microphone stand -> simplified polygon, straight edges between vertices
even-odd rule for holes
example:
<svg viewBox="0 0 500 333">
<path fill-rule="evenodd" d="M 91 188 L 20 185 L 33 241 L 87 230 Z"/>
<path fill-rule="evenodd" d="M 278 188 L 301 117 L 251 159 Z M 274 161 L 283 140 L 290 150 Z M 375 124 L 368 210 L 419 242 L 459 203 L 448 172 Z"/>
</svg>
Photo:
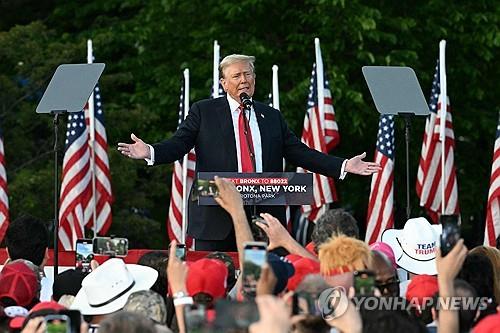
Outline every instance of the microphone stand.
<svg viewBox="0 0 500 333">
<path fill-rule="evenodd" d="M 59 192 L 58 164 L 58 135 L 59 113 L 54 111 L 53 127 L 54 133 L 54 144 L 53 148 L 54 158 L 54 198 L 53 202 L 54 206 L 53 232 L 53 236 L 54 242 L 53 246 L 54 252 L 54 270 L 53 275 L 54 277 L 58 275 L 59 261 L 59 246 L 58 242 L 59 224 L 58 200 Z"/>
</svg>

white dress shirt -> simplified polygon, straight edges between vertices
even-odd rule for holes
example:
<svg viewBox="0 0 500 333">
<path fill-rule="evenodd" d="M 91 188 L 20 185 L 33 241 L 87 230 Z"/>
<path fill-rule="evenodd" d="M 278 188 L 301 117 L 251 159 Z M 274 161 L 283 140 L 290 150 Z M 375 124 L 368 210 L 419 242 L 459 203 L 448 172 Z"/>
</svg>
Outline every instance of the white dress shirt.
<svg viewBox="0 0 500 333">
<path fill-rule="evenodd" d="M 258 124 L 257 120 L 257 116 L 255 112 L 253 105 L 250 111 L 245 110 L 245 115 L 249 121 L 250 128 L 252 139 L 255 157 L 255 172 L 262 172 L 262 151 L 260 130 Z M 239 107 L 241 105 L 228 94 L 227 93 L 227 98 L 230 107 L 235 137 L 237 157 L 238 163 L 238 172 L 242 172 L 241 157 L 240 141 L 239 132 L 239 118 L 240 112 Z"/>
</svg>

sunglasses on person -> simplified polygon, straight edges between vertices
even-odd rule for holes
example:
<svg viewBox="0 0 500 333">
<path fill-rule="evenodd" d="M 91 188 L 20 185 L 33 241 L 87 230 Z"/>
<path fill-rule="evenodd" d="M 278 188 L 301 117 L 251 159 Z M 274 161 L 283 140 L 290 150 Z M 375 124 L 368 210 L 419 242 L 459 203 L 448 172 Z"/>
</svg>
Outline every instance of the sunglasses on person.
<svg viewBox="0 0 500 333">
<path fill-rule="evenodd" d="M 396 276 L 392 278 L 385 281 L 375 281 L 375 285 L 380 292 L 384 295 L 390 294 L 393 295 L 398 295 L 399 293 L 399 285 L 400 281 Z"/>
</svg>

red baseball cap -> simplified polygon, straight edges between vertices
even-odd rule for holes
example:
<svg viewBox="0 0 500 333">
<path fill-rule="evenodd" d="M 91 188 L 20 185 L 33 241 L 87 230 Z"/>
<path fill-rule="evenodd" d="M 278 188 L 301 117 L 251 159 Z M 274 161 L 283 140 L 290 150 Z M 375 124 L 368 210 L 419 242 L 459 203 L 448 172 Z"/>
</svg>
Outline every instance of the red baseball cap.
<svg viewBox="0 0 500 333">
<path fill-rule="evenodd" d="M 311 241 L 311 242 L 306 245 L 305 248 L 307 250 L 312 254 L 316 256 L 318 256 L 318 254 L 315 250 L 315 243 Z"/>
<path fill-rule="evenodd" d="M 0 273 L 0 298 L 8 297 L 14 300 L 17 305 L 25 307 L 31 304 L 36 298 L 40 286 L 36 275 L 31 268 L 30 268 L 25 264 L 21 262 L 7 264 Z"/>
<path fill-rule="evenodd" d="M 29 312 L 28 317 L 16 317 L 12 319 L 9 323 L 9 327 L 12 329 L 20 329 L 23 327 L 24 321 L 36 317 L 35 313 L 40 311 L 44 313 L 48 311 L 51 312 L 57 312 L 61 310 L 65 310 L 66 308 L 58 303 L 54 301 L 48 301 L 46 302 L 42 302 L 35 305 Z"/>
<path fill-rule="evenodd" d="M 310 274 L 320 274 L 320 263 L 310 258 L 303 257 L 298 260 L 293 261 L 292 264 L 294 267 L 295 271 L 294 275 L 289 278 L 287 286 L 288 290 L 295 290 L 305 277 Z"/>
<path fill-rule="evenodd" d="M 479 321 L 472 331 L 474 333 L 500 333 L 500 313 L 496 313 L 496 314 L 489 315 Z"/>
<path fill-rule="evenodd" d="M 30 313 L 33 313 L 37 311 L 46 310 L 52 310 L 57 311 L 64 310 L 67 308 L 62 305 L 54 301 L 48 301 L 44 302 L 41 302 L 37 304 L 31 309 Z"/>
<path fill-rule="evenodd" d="M 189 266 L 188 274 L 186 283 L 188 294 L 193 296 L 199 293 L 206 293 L 213 297 L 214 300 L 226 296 L 226 281 L 228 273 L 228 270 L 225 264 L 219 260 L 204 258 L 191 263 Z"/>
<path fill-rule="evenodd" d="M 423 274 L 424 275 L 418 275 L 412 278 L 412 279 L 408 286 L 406 294 L 406 300 L 410 301 L 414 300 L 418 305 L 422 306 L 424 303 L 424 298 L 432 297 L 439 291 L 437 277 Z"/>
<path fill-rule="evenodd" d="M 291 263 L 293 264 L 295 262 L 302 259 L 303 258 L 305 257 L 295 254 L 288 254 L 285 258 Z"/>
</svg>

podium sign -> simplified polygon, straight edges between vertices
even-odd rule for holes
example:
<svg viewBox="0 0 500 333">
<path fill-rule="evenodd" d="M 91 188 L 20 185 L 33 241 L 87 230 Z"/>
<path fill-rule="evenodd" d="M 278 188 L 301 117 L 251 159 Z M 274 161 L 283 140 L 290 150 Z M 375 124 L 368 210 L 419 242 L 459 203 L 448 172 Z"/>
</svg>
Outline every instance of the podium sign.
<svg viewBox="0 0 500 333">
<path fill-rule="evenodd" d="M 276 172 L 254 173 L 218 172 L 198 172 L 198 179 L 205 180 L 213 180 L 215 175 L 219 177 L 226 178 L 233 182 L 240 193 L 242 197 L 244 205 L 310 205 L 313 201 L 313 178 L 311 173 Z M 215 201 L 212 196 L 199 196 L 198 201 L 198 205 L 218 205 Z"/>
</svg>

